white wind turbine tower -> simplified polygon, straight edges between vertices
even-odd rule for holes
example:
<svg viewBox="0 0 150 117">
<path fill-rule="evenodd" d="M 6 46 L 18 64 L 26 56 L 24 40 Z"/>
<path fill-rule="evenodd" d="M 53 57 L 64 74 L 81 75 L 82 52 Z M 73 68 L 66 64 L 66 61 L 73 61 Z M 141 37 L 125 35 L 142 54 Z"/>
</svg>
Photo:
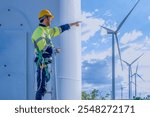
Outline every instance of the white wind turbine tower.
<svg viewBox="0 0 150 117">
<path fill-rule="evenodd" d="M 137 96 L 137 77 L 138 77 L 144 81 L 142 77 L 138 74 L 138 65 L 137 63 L 136 71 L 131 77 L 135 76 L 135 99 Z"/>
<path fill-rule="evenodd" d="M 116 39 L 118 51 L 121 64 L 122 70 L 123 70 L 121 55 L 119 44 L 119 43 L 118 39 L 117 34 L 120 29 L 131 13 L 137 5 L 138 4 L 140 0 L 138 0 L 134 6 L 122 21 L 119 25 L 116 30 L 114 30 L 107 28 L 103 26 L 100 26 L 103 28 L 107 30 L 107 34 L 112 34 L 112 99 L 115 100 L 115 39 Z"/>
<path fill-rule="evenodd" d="M 129 88 L 129 99 L 132 99 L 132 82 L 131 77 L 132 79 L 131 75 L 132 75 L 131 71 L 132 71 L 131 67 L 133 64 L 134 63 L 141 57 L 145 54 L 143 54 L 141 55 L 133 61 L 134 62 L 129 63 L 123 60 L 122 60 L 125 64 L 126 62 L 126 64 L 128 67 L 128 74 L 129 82 L 128 80 L 129 84 L 128 82 Z"/>
</svg>

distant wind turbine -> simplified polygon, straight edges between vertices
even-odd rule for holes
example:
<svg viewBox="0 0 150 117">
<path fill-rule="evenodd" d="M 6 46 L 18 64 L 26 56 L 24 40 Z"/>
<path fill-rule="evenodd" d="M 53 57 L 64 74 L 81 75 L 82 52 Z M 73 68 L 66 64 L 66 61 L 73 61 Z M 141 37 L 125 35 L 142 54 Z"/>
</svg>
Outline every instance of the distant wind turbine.
<svg viewBox="0 0 150 117">
<path fill-rule="evenodd" d="M 121 85 L 121 86 L 121 99 L 123 99 L 123 89 L 127 87 L 123 87 L 123 85 Z"/>
<path fill-rule="evenodd" d="M 115 100 L 115 40 L 116 38 L 117 45 L 119 56 L 120 61 L 122 69 L 123 70 L 122 60 L 121 57 L 121 53 L 119 45 L 118 37 L 117 34 L 120 29 L 131 13 L 137 5 L 138 4 L 140 0 L 138 0 L 134 6 L 122 21 L 119 25 L 116 30 L 113 30 L 106 27 L 102 26 L 101 27 L 107 30 L 107 34 L 111 34 L 112 36 L 112 99 Z"/>
<path fill-rule="evenodd" d="M 133 83 L 131 79 L 131 77 L 132 73 L 130 72 L 132 72 L 131 67 L 133 64 L 134 63 L 141 57 L 145 54 L 143 54 L 141 55 L 132 62 L 130 64 L 127 62 L 123 60 L 122 60 L 125 64 L 126 62 L 126 64 L 128 67 L 128 71 L 129 85 L 129 99 L 132 99 L 132 83 Z"/>
<path fill-rule="evenodd" d="M 131 77 L 135 76 L 135 97 L 137 97 L 137 77 L 138 77 L 144 81 L 142 77 L 138 74 L 138 65 L 137 63 L 136 71 Z"/>
</svg>

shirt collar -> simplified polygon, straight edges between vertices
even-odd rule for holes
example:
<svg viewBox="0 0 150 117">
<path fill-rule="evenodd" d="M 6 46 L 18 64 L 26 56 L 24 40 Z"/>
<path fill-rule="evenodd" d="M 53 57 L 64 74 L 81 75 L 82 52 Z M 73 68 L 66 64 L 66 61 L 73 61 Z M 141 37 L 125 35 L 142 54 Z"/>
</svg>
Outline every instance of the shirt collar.
<svg viewBox="0 0 150 117">
<path fill-rule="evenodd" d="M 46 27 L 48 27 L 44 24 L 40 23 L 39 26 Z"/>
</svg>

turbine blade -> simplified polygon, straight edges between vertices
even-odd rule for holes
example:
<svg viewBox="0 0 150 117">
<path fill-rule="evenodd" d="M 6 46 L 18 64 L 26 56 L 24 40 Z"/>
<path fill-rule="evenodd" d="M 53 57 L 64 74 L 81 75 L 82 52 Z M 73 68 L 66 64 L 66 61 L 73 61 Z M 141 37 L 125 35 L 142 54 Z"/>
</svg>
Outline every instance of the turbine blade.
<svg viewBox="0 0 150 117">
<path fill-rule="evenodd" d="M 136 75 L 144 81 L 144 79 L 138 74 Z"/>
<path fill-rule="evenodd" d="M 132 62 L 131 65 L 135 62 L 141 57 L 145 54 L 144 53 L 141 55 Z"/>
<path fill-rule="evenodd" d="M 123 72 L 123 67 L 121 54 L 119 43 L 118 39 L 117 34 L 115 34 L 117 45 L 119 56 L 121 67 Z"/>
<path fill-rule="evenodd" d="M 127 61 L 122 60 L 123 62 L 127 64 L 128 67 L 129 65 L 129 63 L 125 62 Z"/>
<path fill-rule="evenodd" d="M 138 63 L 136 69 L 136 73 L 137 75 L 138 67 Z"/>
<path fill-rule="evenodd" d="M 119 30 L 127 19 L 131 13 L 137 5 L 138 4 L 140 0 L 138 0 L 134 6 L 126 16 L 123 20 L 119 25 L 116 31 L 117 33 Z"/>
<path fill-rule="evenodd" d="M 100 27 L 105 28 L 103 29 L 107 30 L 107 33 L 113 33 L 114 31 L 106 27 L 102 26 Z"/>
</svg>

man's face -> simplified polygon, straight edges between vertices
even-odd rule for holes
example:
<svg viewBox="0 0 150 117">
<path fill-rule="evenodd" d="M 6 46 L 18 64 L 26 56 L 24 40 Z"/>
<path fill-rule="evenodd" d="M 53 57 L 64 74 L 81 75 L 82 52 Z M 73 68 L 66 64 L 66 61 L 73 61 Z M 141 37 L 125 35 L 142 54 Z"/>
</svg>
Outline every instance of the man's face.
<svg viewBox="0 0 150 117">
<path fill-rule="evenodd" d="M 50 26 L 52 21 L 52 18 L 51 17 L 47 17 L 45 20 L 47 26 Z"/>
</svg>

